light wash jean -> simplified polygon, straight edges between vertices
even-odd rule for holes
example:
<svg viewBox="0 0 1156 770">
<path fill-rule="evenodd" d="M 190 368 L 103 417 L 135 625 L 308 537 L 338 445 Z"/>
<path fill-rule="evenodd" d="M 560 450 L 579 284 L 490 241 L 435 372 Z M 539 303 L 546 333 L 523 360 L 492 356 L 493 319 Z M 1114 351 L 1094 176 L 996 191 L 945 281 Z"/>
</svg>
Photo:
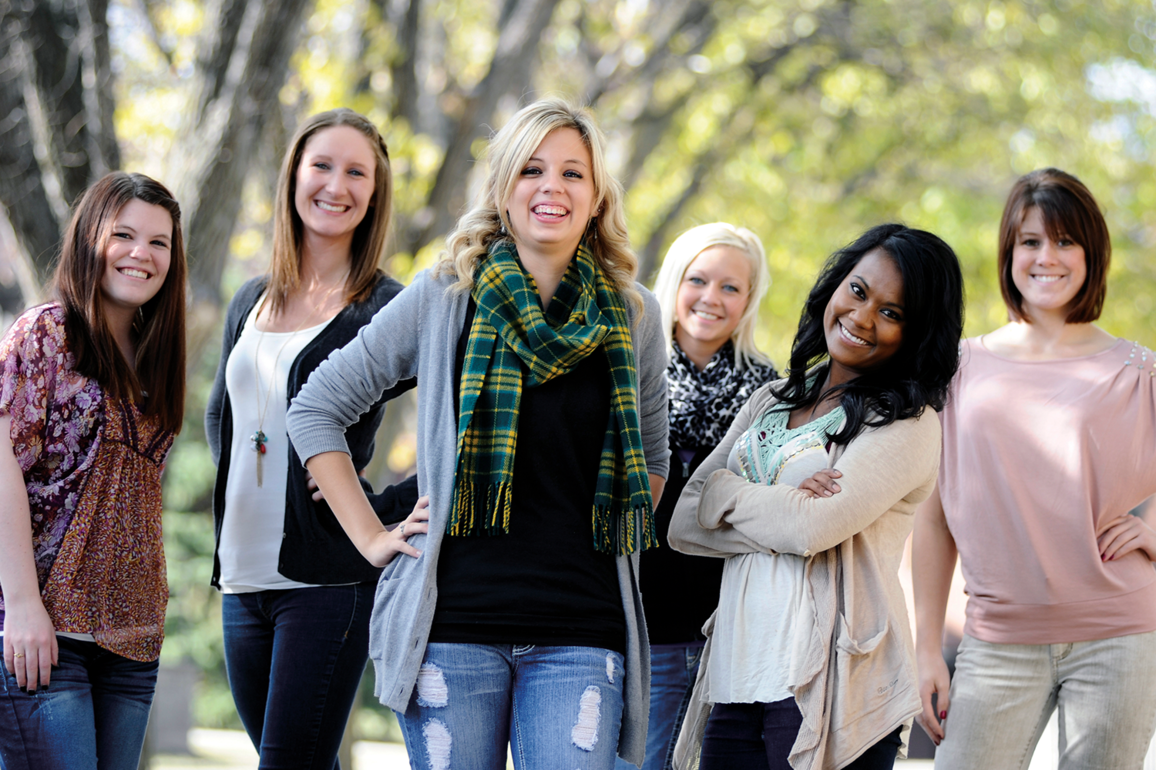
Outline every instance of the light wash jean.
<svg viewBox="0 0 1156 770">
<path fill-rule="evenodd" d="M 995 644 L 965 636 L 959 648 L 943 742 L 936 751 L 936 770 L 1020 770 L 1028 768 L 1037 743 L 1053 711 L 1058 709 L 1059 745 L 1059 770 L 1140 770 L 1156 726 L 1156 632 L 1083 642 L 1045 645 Z"/>
<path fill-rule="evenodd" d="M 699 642 L 688 645 L 652 645 L 650 649 L 651 659 L 651 680 L 646 753 L 641 770 L 670 770 L 672 766 L 673 750 L 686 713 L 697 674 L 705 642 Z M 634 770 L 636 766 L 620 758 L 616 761 L 616 770 Z"/>
<path fill-rule="evenodd" d="M 52 667 L 50 684 L 31 693 L 18 687 L 15 676 L 0 662 L 0 766 L 4 770 L 136 770 L 141 752 L 157 679 L 158 663 L 134 661 L 98 647 L 97 643 L 58 637 L 59 650 L 58 665 Z"/>
<path fill-rule="evenodd" d="M 560 767 L 569 770 L 612 770 L 617 752 L 622 712 L 623 655 L 603 648 L 431 643 L 427 647 L 407 712 L 398 715 L 413 770 L 505 770 L 508 743 L 517 770 Z"/>
</svg>

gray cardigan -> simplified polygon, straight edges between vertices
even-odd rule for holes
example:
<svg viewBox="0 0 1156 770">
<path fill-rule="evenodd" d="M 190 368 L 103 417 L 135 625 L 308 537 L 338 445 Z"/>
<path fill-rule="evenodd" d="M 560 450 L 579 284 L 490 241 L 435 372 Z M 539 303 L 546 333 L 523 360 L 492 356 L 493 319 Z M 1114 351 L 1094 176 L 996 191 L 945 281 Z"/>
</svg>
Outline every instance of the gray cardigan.
<svg viewBox="0 0 1156 770">
<path fill-rule="evenodd" d="M 430 496 L 430 531 L 408 539 L 423 555 L 417 559 L 398 554 L 385 569 L 379 581 L 370 626 L 370 654 L 376 670 L 375 694 L 383 704 L 401 713 L 406 710 L 424 653 L 437 602 L 437 562 L 447 520 L 455 476 L 457 427 L 454 397 L 455 353 L 463 327 L 469 294 L 447 292 L 452 280 L 423 272 L 364 327 L 350 344 L 334 353 L 315 371 L 292 404 L 287 416 L 288 431 L 300 457 L 305 460 L 328 451 L 348 452 L 343 431 L 399 380 L 417 377 L 420 382 L 417 419 L 419 492 Z M 649 474 L 666 477 L 669 460 L 665 345 L 657 299 L 640 285 L 645 312 L 631 328 L 639 382 L 638 412 Z M 641 765 L 644 756 L 649 702 L 649 652 L 638 582 L 638 553 L 617 558 L 619 583 L 627 631 L 623 715 L 618 754 L 628 761 Z"/>
</svg>

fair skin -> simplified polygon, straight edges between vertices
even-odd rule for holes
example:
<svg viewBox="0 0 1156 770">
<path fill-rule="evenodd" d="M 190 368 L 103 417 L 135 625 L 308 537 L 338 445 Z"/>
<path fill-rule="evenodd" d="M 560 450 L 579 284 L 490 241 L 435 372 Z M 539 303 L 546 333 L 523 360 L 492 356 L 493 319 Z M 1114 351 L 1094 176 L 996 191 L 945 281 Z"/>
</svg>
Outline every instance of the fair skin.
<svg viewBox="0 0 1156 770">
<path fill-rule="evenodd" d="M 1013 249 L 1011 277 L 1023 297 L 1023 312 L 1029 321 L 1015 320 L 979 340 L 991 352 L 1012 360 L 1035 361 L 1082 357 L 1102 352 L 1114 346 L 1118 340 L 1094 325 L 1066 323 L 1067 316 L 1087 276 L 1084 248 L 1065 235 L 1052 239 L 1047 233 L 1038 208 L 1027 210 Z M 950 678 L 941 648 L 947 602 L 958 551 L 945 516 L 938 489 L 917 509 L 913 545 L 913 580 L 917 635 L 916 652 L 923 709 L 917 720 L 937 745 L 945 736 L 945 721 L 950 710 Z M 1096 533 L 1098 550 L 1103 561 L 1112 561 L 1135 551 L 1142 551 L 1149 560 L 1156 561 L 1156 533 L 1139 517 L 1126 514 L 1102 523 Z M 937 696 L 937 707 L 932 709 L 931 696 Z"/>
<path fill-rule="evenodd" d="M 135 368 L 135 342 L 132 338 L 132 323 L 137 310 L 155 295 L 163 284 L 170 265 L 172 238 L 172 218 L 165 208 L 132 198 L 117 214 L 105 252 L 105 271 L 101 281 L 104 313 L 117 344 L 129 365 Z"/>
<path fill-rule="evenodd" d="M 560 128 L 549 133 L 541 142 L 521 171 L 506 206 L 513 239 L 524 267 L 534 279 L 544 308 L 548 306 L 595 212 L 595 192 L 591 154 L 579 132 L 572 128 Z"/>
<path fill-rule="evenodd" d="M 679 346 L 699 370 L 703 370 L 718 351 L 734 333 L 746 309 L 751 288 L 752 273 L 749 259 L 744 252 L 732 246 L 721 245 L 704 249 L 688 266 L 679 285 L 675 303 L 675 321 L 674 336 Z"/>
<path fill-rule="evenodd" d="M 294 207 L 303 224 L 300 251 L 302 280 L 297 289 L 290 293 L 283 311 L 272 318 L 266 306 L 258 314 L 257 327 L 263 331 L 286 332 L 321 323 L 337 315 L 346 306 L 342 291 L 352 266 L 351 248 L 354 234 L 373 204 L 376 184 L 376 155 L 368 137 L 352 127 L 339 125 L 317 131 L 306 141 L 297 170 Z M 377 522 L 348 456 L 340 453 L 348 468 L 338 463 L 342 476 L 347 471 L 352 473 L 356 495 L 351 495 L 349 487 L 343 488 L 339 498 L 327 497 L 313 476 L 314 464 L 307 465 L 306 480 L 313 500 L 329 499 L 331 507 L 344 525 L 346 515 L 359 523 L 366 512 Z M 388 532 L 378 526 L 386 536 L 388 556 L 381 564 L 366 556 L 380 567 L 399 551 L 415 556 L 419 553 L 405 542 L 410 535 L 425 532 L 428 500 L 421 498 L 403 526 Z M 377 550 L 372 550 L 378 560 L 385 557 Z"/>
<path fill-rule="evenodd" d="M 300 251 L 300 284 L 288 297 L 282 312 L 271 318 L 268 306 L 263 306 L 257 318 L 257 329 L 270 332 L 292 332 L 302 327 L 319 324 L 335 316 L 345 305 L 342 289 L 351 268 L 351 246 L 356 229 L 364 219 L 373 201 L 375 189 L 375 155 L 368 138 L 350 126 L 333 126 L 316 132 L 306 141 L 297 170 L 294 207 L 302 223 Z"/>
<path fill-rule="evenodd" d="M 533 278 L 538 289 L 543 308 L 548 306 L 595 212 L 592 156 L 576 129 L 564 128 L 548 133 L 522 169 L 506 207 L 511 227 L 511 233 L 523 265 Z M 365 499 L 349 456 L 340 452 L 328 452 L 311 457 L 306 464 L 322 495 L 327 499 L 347 534 L 363 556 L 375 566 L 386 566 L 399 552 L 417 559 L 422 553 L 404 541 L 409 535 L 428 532 L 428 498 L 423 497 L 404 525 L 392 530 L 386 530 Z M 651 474 L 649 478 L 655 505 L 660 497 L 665 479 Z"/>
<path fill-rule="evenodd" d="M 31 693 L 50 684 L 52 666 L 59 662 L 55 627 L 42 602 L 34 560 L 30 507 L 24 478 L 11 437 L 11 417 L 0 412 L 0 488 L 10 491 L 0 501 L 0 588 L 3 592 L 5 605 L 3 651 L 5 664 L 20 686 Z M 153 298 L 162 287 L 170 265 L 173 223 L 166 209 L 133 198 L 117 213 L 104 254 L 105 270 L 101 280 L 102 308 L 113 336 L 129 364 L 136 367 L 136 343 L 132 334 L 132 322 L 139 308 Z"/>
</svg>

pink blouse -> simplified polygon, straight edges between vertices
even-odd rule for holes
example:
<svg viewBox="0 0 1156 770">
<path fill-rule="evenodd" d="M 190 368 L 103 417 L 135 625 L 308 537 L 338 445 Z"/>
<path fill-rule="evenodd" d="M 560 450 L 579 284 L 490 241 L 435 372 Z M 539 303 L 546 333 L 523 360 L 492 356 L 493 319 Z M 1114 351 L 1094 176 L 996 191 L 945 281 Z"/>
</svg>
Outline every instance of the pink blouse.
<svg viewBox="0 0 1156 770">
<path fill-rule="evenodd" d="M 1095 533 L 1101 524 L 1126 513 L 1156 491 L 1156 357 L 1147 348 L 1122 340 L 1103 353 L 1078 358 L 1046 361 L 1014 361 L 990 353 L 977 338 L 962 343 L 962 364 L 943 415 L 943 460 L 938 481 L 947 521 L 960 552 L 968 597 L 965 633 L 989 642 L 1035 644 L 1062 643 L 1107 638 L 1156 630 L 1156 569 L 1141 550 L 1107 563 L 1101 561 Z"/>
</svg>

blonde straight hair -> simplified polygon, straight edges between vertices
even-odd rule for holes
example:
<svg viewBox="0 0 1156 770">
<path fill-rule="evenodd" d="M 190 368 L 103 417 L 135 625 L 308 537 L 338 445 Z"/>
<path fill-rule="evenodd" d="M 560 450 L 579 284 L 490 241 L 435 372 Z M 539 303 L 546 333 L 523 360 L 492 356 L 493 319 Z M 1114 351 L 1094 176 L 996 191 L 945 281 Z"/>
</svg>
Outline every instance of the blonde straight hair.
<svg viewBox="0 0 1156 770">
<path fill-rule="evenodd" d="M 745 256 L 751 269 L 750 288 L 746 306 L 738 324 L 731 336 L 735 351 L 735 363 L 738 370 L 753 364 L 770 365 L 770 359 L 755 346 L 754 335 L 760 304 L 771 283 L 771 277 L 766 260 L 765 250 L 758 236 L 749 230 L 723 222 L 716 222 L 691 228 L 677 237 L 668 250 L 655 283 L 654 291 L 661 307 L 663 330 L 668 347 L 672 345 L 674 328 L 677 322 L 676 313 L 677 294 L 685 273 L 693 261 L 704 251 L 713 247 L 724 246 L 735 248 Z"/>
<path fill-rule="evenodd" d="M 624 192 L 620 184 L 608 173 L 605 157 L 605 139 L 590 111 L 560 99 L 552 98 L 538 101 L 521 109 L 492 138 L 486 152 L 487 175 L 474 203 L 447 238 L 445 251 L 434 269 L 434 276 L 448 275 L 457 278 L 451 289 L 460 292 L 472 290 L 475 271 L 494 241 L 507 237 L 512 230 L 506 214 L 507 205 L 522 170 L 545 137 L 553 131 L 568 128 L 577 130 L 591 155 L 594 189 L 594 217 L 584 239 L 609 281 L 639 313 L 642 308 L 641 296 L 634 286 L 637 260 L 629 244 L 623 207 Z"/>
<path fill-rule="evenodd" d="M 392 194 L 392 178 L 387 146 L 374 124 L 361 114 L 346 108 L 340 108 L 313 115 L 299 127 L 285 154 L 279 176 L 274 210 L 273 245 L 268 293 L 274 316 L 283 309 L 290 293 L 300 286 L 302 221 L 295 205 L 296 179 L 305 146 L 310 138 L 321 131 L 338 126 L 349 126 L 366 137 L 375 157 L 375 189 L 368 212 L 355 230 L 351 247 L 351 262 L 343 299 L 346 304 L 361 301 L 370 296 L 384 254 L 391 216 Z"/>
</svg>

